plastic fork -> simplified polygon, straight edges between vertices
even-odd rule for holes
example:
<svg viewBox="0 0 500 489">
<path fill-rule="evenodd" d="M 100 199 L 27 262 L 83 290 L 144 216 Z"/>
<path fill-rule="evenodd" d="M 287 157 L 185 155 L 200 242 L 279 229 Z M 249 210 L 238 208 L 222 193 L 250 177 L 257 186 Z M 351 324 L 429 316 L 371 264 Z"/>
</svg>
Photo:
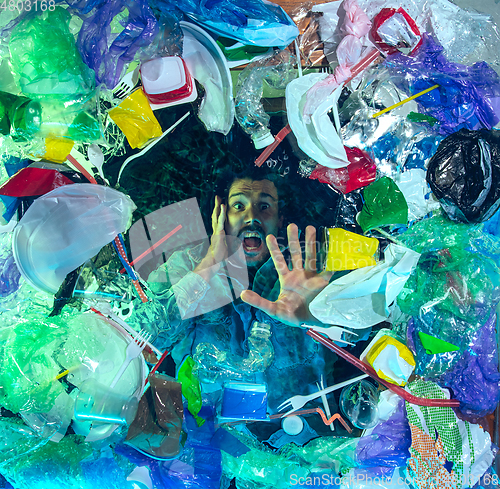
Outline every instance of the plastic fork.
<svg viewBox="0 0 500 489">
<path fill-rule="evenodd" d="M 285 401 L 278 407 L 278 411 L 282 411 L 286 409 L 291 407 L 292 409 L 286 413 L 288 415 L 296 410 L 301 409 L 304 405 L 310 401 L 339 389 L 368 377 L 367 373 L 354 378 L 334 385 L 326 388 L 319 391 L 306 396 L 298 395 L 292 397 Z"/>
<path fill-rule="evenodd" d="M 343 333 L 350 334 L 355 335 L 353 336 L 358 336 L 358 334 L 354 332 L 344 329 L 338 326 L 324 327 L 314 326 L 310 326 L 303 324 L 302 326 L 313 330 L 325 335 L 331 339 L 332 341 L 344 343 L 348 345 L 354 346 L 354 344 L 341 338 Z"/>
<path fill-rule="evenodd" d="M 125 74 L 117 85 L 113 88 L 112 92 L 114 97 L 118 99 L 125 99 L 134 89 L 138 81 L 139 77 L 139 65 L 134 70 L 129 72 Z"/>
<path fill-rule="evenodd" d="M 144 330 L 141 330 L 137 336 L 127 345 L 125 362 L 124 361 L 112 382 L 109 389 L 113 389 L 127 368 L 131 361 L 140 355 L 144 349 L 149 340 L 152 338 L 152 334 L 144 334 Z"/>
</svg>

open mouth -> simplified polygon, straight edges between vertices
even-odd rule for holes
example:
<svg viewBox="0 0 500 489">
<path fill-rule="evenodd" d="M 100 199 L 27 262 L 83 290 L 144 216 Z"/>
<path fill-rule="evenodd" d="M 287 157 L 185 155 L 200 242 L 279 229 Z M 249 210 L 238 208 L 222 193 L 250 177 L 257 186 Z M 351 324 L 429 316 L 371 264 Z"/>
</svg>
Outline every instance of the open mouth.
<svg viewBox="0 0 500 489">
<path fill-rule="evenodd" d="M 242 240 L 243 246 L 245 253 L 253 254 L 257 254 L 261 251 L 263 246 L 263 242 L 262 235 L 257 231 L 245 231 L 239 235 L 241 240 Z"/>
</svg>

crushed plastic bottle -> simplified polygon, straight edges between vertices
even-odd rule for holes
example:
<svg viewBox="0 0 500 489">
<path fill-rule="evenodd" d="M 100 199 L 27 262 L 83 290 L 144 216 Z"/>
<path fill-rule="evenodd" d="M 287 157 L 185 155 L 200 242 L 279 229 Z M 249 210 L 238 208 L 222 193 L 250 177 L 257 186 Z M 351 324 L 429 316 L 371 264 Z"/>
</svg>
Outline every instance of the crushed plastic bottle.
<svg viewBox="0 0 500 489">
<path fill-rule="evenodd" d="M 235 380 L 252 380 L 255 374 L 264 371 L 270 365 L 274 358 L 274 349 L 270 339 L 271 333 L 269 324 L 256 322 L 253 323 L 247 342 L 249 353 L 245 358 L 220 350 L 212 344 L 208 343 L 202 343 L 197 346 L 194 359 L 197 364 L 197 374 L 199 378 L 208 382 L 218 382 L 228 378 Z"/>
<path fill-rule="evenodd" d="M 296 58 L 287 51 L 278 51 L 268 56 L 250 64 L 239 76 L 236 89 L 235 105 L 236 119 L 245 132 L 251 136 L 256 149 L 261 149 L 273 143 L 274 139 L 268 127 L 270 117 L 264 110 L 261 102 L 264 81 L 271 87 L 278 90 L 285 89 L 286 85 L 296 76 L 293 67 Z"/>
</svg>

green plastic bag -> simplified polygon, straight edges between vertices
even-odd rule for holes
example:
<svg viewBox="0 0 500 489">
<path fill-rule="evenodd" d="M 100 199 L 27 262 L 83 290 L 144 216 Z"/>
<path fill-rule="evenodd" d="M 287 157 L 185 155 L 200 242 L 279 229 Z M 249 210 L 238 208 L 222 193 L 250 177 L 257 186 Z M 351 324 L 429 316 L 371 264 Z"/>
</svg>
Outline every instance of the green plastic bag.
<svg viewBox="0 0 500 489">
<path fill-rule="evenodd" d="M 197 377 L 193 374 L 193 370 L 195 363 L 192 357 L 188 356 L 183 362 L 179 369 L 177 377 L 179 382 L 182 384 L 182 395 L 188 400 L 188 409 L 195 419 L 198 426 L 202 426 L 205 422 L 204 418 L 199 417 L 198 414 L 202 407 L 201 387 Z"/>
<path fill-rule="evenodd" d="M 408 205 L 402 193 L 392 179 L 388 177 L 382 177 L 374 182 L 363 190 L 364 205 L 358 219 L 358 221 L 363 231 L 366 232 L 374 228 L 383 226 L 400 224 L 406 225 L 408 221 Z"/>
<path fill-rule="evenodd" d="M 32 98 L 47 97 L 66 100 L 71 99 L 78 95 L 90 94 L 95 88 L 95 73 L 83 61 L 76 47 L 75 40 L 69 29 L 71 15 L 67 10 L 61 7 L 56 7 L 52 10 L 33 11 L 13 28 L 9 45 L 12 71 L 19 82 L 22 92 Z"/>
</svg>

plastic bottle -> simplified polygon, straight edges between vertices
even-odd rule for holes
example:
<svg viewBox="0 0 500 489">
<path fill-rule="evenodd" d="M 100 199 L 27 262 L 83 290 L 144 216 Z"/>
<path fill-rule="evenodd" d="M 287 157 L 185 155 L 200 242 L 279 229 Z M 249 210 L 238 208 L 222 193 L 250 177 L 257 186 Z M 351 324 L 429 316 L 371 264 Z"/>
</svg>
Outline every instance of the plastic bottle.
<svg viewBox="0 0 500 489">
<path fill-rule="evenodd" d="M 255 321 L 252 325 L 247 342 L 249 352 L 246 357 L 235 355 L 218 349 L 215 345 L 208 343 L 200 343 L 197 347 L 193 358 L 197 364 L 197 374 L 200 379 L 210 382 L 220 382 L 226 380 L 243 380 L 252 381 L 255 374 L 264 372 L 274 359 L 274 349 L 270 339 L 271 335 L 270 325 L 265 323 L 260 323 Z"/>
<path fill-rule="evenodd" d="M 288 51 L 278 51 L 250 64 L 239 76 L 236 88 L 235 105 L 235 113 L 236 119 L 245 132 L 251 136 L 256 149 L 261 149 L 273 143 L 274 139 L 268 127 L 270 117 L 264 110 L 261 100 L 263 93 L 263 82 L 265 81 L 271 88 L 279 90 L 285 89 L 286 85 L 296 76 L 293 66 L 295 59 Z"/>
</svg>

